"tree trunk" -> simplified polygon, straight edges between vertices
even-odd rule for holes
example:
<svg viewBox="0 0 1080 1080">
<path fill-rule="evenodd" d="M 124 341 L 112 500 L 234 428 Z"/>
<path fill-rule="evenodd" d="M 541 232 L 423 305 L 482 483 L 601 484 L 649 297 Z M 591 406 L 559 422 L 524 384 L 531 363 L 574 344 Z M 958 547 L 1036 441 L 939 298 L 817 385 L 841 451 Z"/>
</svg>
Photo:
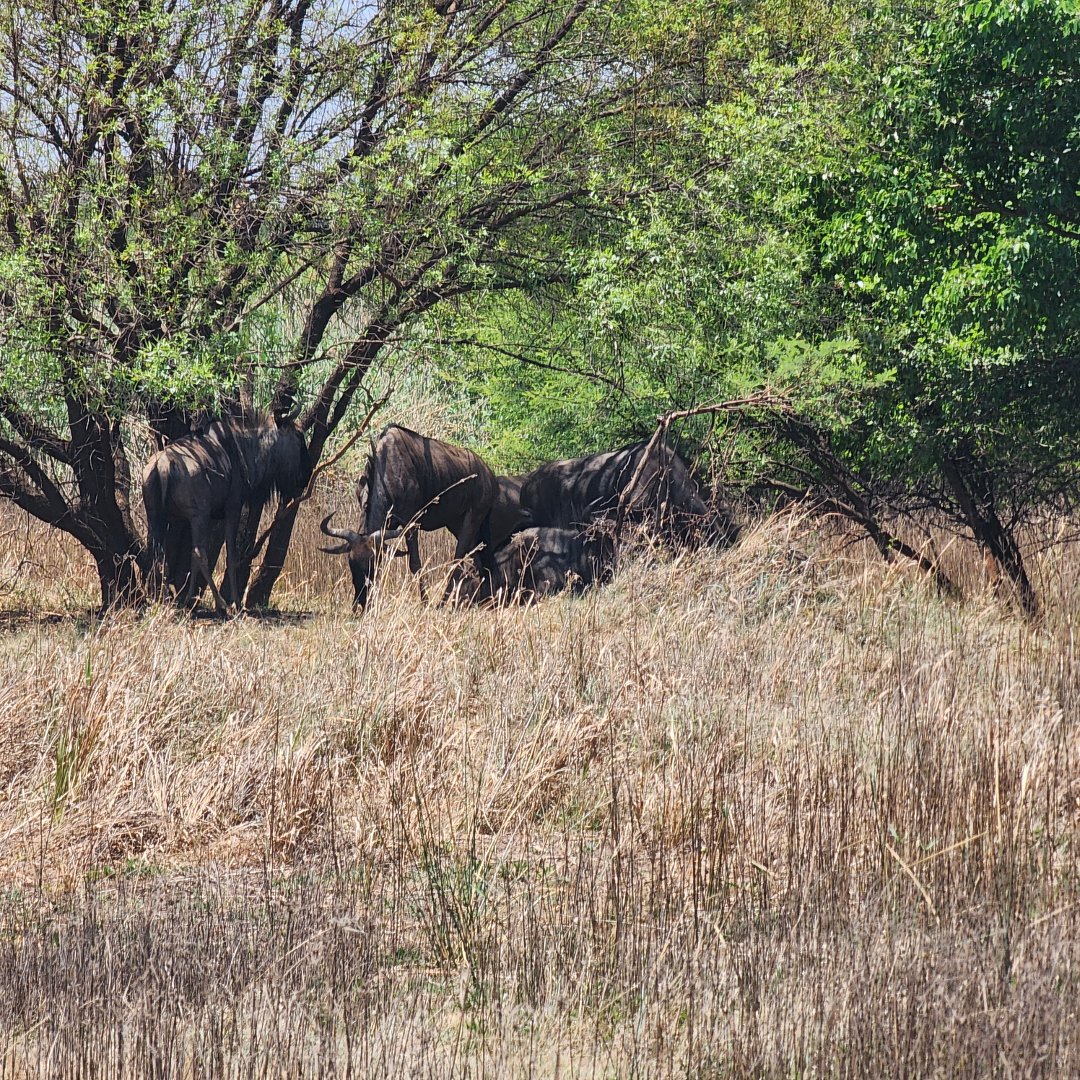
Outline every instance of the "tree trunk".
<svg viewBox="0 0 1080 1080">
<path fill-rule="evenodd" d="M 369 328 L 364 339 L 355 343 L 349 354 L 328 379 L 302 421 L 304 426 L 310 433 L 308 445 L 312 468 L 317 467 L 328 439 L 341 422 L 356 392 L 389 335 L 391 328 L 388 324 Z M 282 571 L 295 526 L 299 505 L 295 505 L 276 522 L 268 537 L 259 569 L 248 589 L 245 606 L 252 608 L 267 608 L 271 593 Z M 290 373 L 285 372 L 275 394 L 275 409 L 292 391 L 289 383 Z"/>
<path fill-rule="evenodd" d="M 281 520 L 277 522 L 267 539 L 262 560 L 258 571 L 247 592 L 245 607 L 258 609 L 268 607 L 271 593 L 283 568 L 294 528 L 299 506 L 295 505 L 282 516 Z"/>
<path fill-rule="evenodd" d="M 139 571 L 144 555 L 144 546 L 134 527 L 130 507 L 130 472 L 119 423 L 110 421 L 106 415 L 89 407 L 75 395 L 69 393 L 68 404 L 71 438 L 71 462 L 79 494 L 73 515 L 82 527 L 79 538 L 96 562 L 101 590 L 101 611 L 138 602 L 142 594 Z"/>
<path fill-rule="evenodd" d="M 121 547 L 108 544 L 91 551 L 97 568 L 101 593 L 100 613 L 104 614 L 115 608 L 134 605 L 144 596 L 139 575 L 140 545 Z"/>
<path fill-rule="evenodd" d="M 957 501 L 964 519 L 991 563 L 1009 582 L 1010 590 L 1025 615 L 1033 619 L 1039 615 L 1039 602 L 1026 570 L 1022 554 L 1013 534 L 1000 520 L 993 491 L 992 477 L 980 463 L 947 458 L 942 461 L 942 472 Z"/>
<path fill-rule="evenodd" d="M 232 595 L 227 566 L 222 577 L 221 593 L 226 602 L 236 604 L 237 607 L 246 606 L 244 600 L 252 569 L 253 549 L 260 530 L 260 521 L 256 519 L 251 507 L 247 506 L 243 511 L 240 518 L 237 534 L 237 546 L 238 557 L 235 572 L 237 596 Z M 271 505 L 271 518 L 275 508 Z M 266 607 L 265 603 L 255 606 Z M 263 515 L 260 508 L 260 519 Z"/>
</svg>

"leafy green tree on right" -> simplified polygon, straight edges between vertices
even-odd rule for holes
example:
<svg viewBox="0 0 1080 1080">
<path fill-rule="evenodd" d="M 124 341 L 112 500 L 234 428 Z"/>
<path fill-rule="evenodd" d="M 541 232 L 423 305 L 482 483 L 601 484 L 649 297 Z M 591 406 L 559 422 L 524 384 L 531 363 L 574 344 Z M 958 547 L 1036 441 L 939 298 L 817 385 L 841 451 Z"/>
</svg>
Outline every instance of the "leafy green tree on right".
<svg viewBox="0 0 1080 1080">
<path fill-rule="evenodd" d="M 1080 9 L 1067 2 L 989 1 L 943 6 L 942 13 L 913 21 L 907 52 L 883 80 L 882 92 L 867 114 L 867 152 L 825 199 L 824 272 L 833 275 L 850 303 L 850 325 L 874 363 L 895 373 L 866 403 L 866 415 L 847 431 L 847 452 L 865 468 L 923 491 L 967 527 L 1012 583 L 1023 609 L 1034 614 L 1038 604 L 1016 541 L 1016 528 L 1036 509 L 1073 502 L 1077 486 L 1080 403 Z"/>
</svg>

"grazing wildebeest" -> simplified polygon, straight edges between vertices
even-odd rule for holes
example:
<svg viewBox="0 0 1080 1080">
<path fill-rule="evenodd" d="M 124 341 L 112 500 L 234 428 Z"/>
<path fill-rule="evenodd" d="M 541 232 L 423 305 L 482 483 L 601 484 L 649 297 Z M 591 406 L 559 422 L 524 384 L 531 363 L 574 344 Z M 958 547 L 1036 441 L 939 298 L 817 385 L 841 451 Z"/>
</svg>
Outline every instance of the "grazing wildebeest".
<svg viewBox="0 0 1080 1080">
<path fill-rule="evenodd" d="M 595 583 L 611 580 L 615 560 L 615 541 L 610 527 L 600 526 L 581 531 L 575 529 L 531 526 L 517 531 L 494 552 L 490 577 L 480 598 L 490 597 L 504 603 L 528 601 L 564 590 L 569 587 L 579 592 Z"/>
<path fill-rule="evenodd" d="M 301 494 L 312 472 L 305 438 L 291 416 L 277 415 L 273 419 L 261 417 L 252 422 L 232 417 L 214 421 L 201 431 L 172 442 L 150 458 L 143 471 L 142 488 L 147 520 L 152 583 L 160 582 L 163 562 L 166 584 L 182 593 L 182 602 L 194 606 L 205 581 L 221 611 L 229 608 L 213 581 L 212 567 L 223 539 L 227 554 L 226 589 L 230 602 L 240 604 L 236 569 L 240 558 L 237 537 L 240 520 L 245 508 L 256 529 L 266 500 L 274 493 L 284 500 Z"/>
<path fill-rule="evenodd" d="M 717 539 L 733 539 L 734 523 L 722 512 L 711 509 L 701 497 L 686 462 L 663 439 L 645 440 L 618 450 L 546 464 L 525 477 L 520 496 L 521 508 L 533 525 L 581 529 L 598 520 L 617 517 L 650 523 L 670 539 L 686 542 L 701 534 L 712 534 Z"/>
<path fill-rule="evenodd" d="M 411 573 L 418 574 L 421 568 L 418 532 L 447 528 L 456 538 L 455 561 L 470 555 L 477 564 L 480 546 L 488 543 L 488 518 L 498 494 L 497 479 L 485 463 L 470 450 L 427 437 L 397 425 L 389 425 L 375 442 L 357 487 L 363 532 L 329 527 L 331 514 L 320 523 L 323 532 L 344 542 L 338 546 L 322 549 L 330 554 L 347 554 L 354 587 L 354 608 L 364 608 L 377 563 L 388 542 L 404 534 Z"/>
</svg>

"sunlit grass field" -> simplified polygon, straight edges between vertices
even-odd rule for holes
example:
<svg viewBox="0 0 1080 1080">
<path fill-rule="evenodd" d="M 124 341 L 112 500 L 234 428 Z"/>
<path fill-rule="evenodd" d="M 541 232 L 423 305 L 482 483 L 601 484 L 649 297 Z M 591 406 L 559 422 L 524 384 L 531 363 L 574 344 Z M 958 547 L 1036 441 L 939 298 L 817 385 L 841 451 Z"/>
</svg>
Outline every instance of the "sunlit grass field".
<svg viewBox="0 0 1080 1080">
<path fill-rule="evenodd" d="M 92 621 L 94 576 L 77 551 L 7 510 L 0 524 L 0 1077 L 143 1076 L 571 1077 L 1067 1076 L 1080 1074 L 1080 672 L 1074 631 L 1080 610 L 1080 561 L 1073 546 L 1031 547 L 1045 616 L 1026 624 L 982 582 L 979 561 L 958 548 L 945 556 L 966 597 L 945 600 L 915 570 L 882 562 L 868 545 L 793 513 L 748 526 L 741 544 L 726 552 L 628 552 L 612 586 L 526 608 L 483 610 L 425 606 L 398 565 L 368 612 L 354 619 L 344 562 L 318 553 L 317 521 L 332 501 L 307 508 L 272 618 L 192 619 L 164 610 Z"/>
</svg>

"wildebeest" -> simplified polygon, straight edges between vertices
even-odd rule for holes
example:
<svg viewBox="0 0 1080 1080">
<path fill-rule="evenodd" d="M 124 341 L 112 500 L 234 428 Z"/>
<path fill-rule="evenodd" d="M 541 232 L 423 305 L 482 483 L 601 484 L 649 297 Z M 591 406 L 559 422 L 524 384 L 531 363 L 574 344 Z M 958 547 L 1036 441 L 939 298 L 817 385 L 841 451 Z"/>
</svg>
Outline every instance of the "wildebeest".
<svg viewBox="0 0 1080 1080">
<path fill-rule="evenodd" d="M 499 548 L 512 534 L 527 524 L 528 520 L 521 507 L 521 492 L 524 476 L 497 476 L 498 491 L 490 513 L 486 538 L 492 551 Z"/>
<path fill-rule="evenodd" d="M 229 607 L 212 580 L 212 566 L 223 537 L 227 553 L 226 590 L 230 602 L 240 604 L 237 570 L 240 555 L 237 538 L 240 519 L 246 509 L 255 529 L 266 501 L 274 492 L 283 500 L 301 494 L 311 475 L 311 464 L 305 439 L 291 417 L 278 414 L 274 418 L 260 417 L 251 422 L 232 417 L 214 421 L 202 431 L 174 441 L 152 456 L 143 469 L 142 488 L 148 527 L 148 550 L 151 562 L 151 582 L 159 582 L 163 562 L 167 584 L 183 593 L 182 600 L 189 605 L 196 603 L 204 581 L 209 587 L 220 610 Z"/>
<path fill-rule="evenodd" d="M 490 598 L 491 585 L 495 572 L 494 552 L 498 549 L 516 532 L 529 524 L 527 516 L 522 509 L 520 499 L 523 476 L 496 476 L 497 492 L 487 520 L 482 528 L 483 547 L 476 562 L 480 575 L 476 581 L 463 582 L 466 594 L 471 594 L 474 600 Z"/>
<path fill-rule="evenodd" d="M 617 450 L 546 464 L 525 477 L 520 496 L 522 510 L 534 525 L 562 528 L 581 529 L 598 520 L 617 517 L 621 513 L 624 519 L 645 522 L 670 538 L 684 543 L 703 533 L 719 539 L 733 539 L 735 526 L 725 512 L 713 510 L 704 502 L 685 462 L 663 439 L 645 440 Z"/>
<path fill-rule="evenodd" d="M 602 526 L 582 531 L 564 528 L 530 526 L 517 531 L 493 553 L 490 576 L 481 595 L 505 602 L 536 599 L 570 588 L 580 591 L 595 583 L 609 580 L 613 572 L 616 552 L 612 529 Z"/>
<path fill-rule="evenodd" d="M 471 554 L 476 565 L 481 545 L 489 543 L 489 516 L 498 496 L 498 482 L 489 468 L 473 451 L 418 434 L 400 425 L 389 425 L 375 441 L 357 488 L 361 509 L 362 532 L 330 528 L 331 514 L 320 523 L 323 532 L 344 542 L 323 550 L 330 554 L 347 554 L 354 588 L 354 608 L 363 609 L 374 576 L 376 563 L 388 542 L 404 534 L 411 573 L 418 574 L 421 568 L 418 532 L 447 528 L 456 538 L 455 559 L 460 561 Z"/>
</svg>

